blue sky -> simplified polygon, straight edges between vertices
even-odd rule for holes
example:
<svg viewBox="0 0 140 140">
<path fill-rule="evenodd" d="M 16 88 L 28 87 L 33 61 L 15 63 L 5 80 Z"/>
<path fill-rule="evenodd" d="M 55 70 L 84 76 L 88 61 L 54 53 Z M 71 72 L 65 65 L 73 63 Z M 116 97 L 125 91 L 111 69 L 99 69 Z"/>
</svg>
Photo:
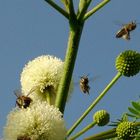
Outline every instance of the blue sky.
<svg viewBox="0 0 140 140">
<path fill-rule="evenodd" d="M 34 58 L 44 54 L 54 55 L 64 60 L 66 50 L 69 30 L 68 25 L 68 21 L 45 2 L 40 0 L 20 1 L 22 0 L 1 0 L 0 3 L 0 63 L 0 71 L 0 92 L 1 96 L 0 101 L 0 136 L 2 136 L 3 128 L 6 122 L 6 117 L 7 115 L 15 105 L 16 98 L 12 91 L 20 88 L 20 74 L 25 64 L 30 60 L 34 59 Z M 79 48 L 79 50 L 73 75 L 73 77 L 76 82 L 79 80 L 79 76 L 89 74 L 90 77 L 100 76 L 96 81 L 90 83 L 91 88 L 89 96 L 82 94 L 78 86 L 76 86 L 70 100 L 67 104 L 64 117 L 68 128 L 72 125 L 90 104 L 104 88 L 111 79 L 115 76 L 117 72 L 115 68 L 115 59 L 119 53 L 125 50 L 132 49 L 140 52 L 140 45 L 139 41 L 140 33 L 140 28 L 139 24 L 135 31 L 131 32 L 131 41 L 126 41 L 122 39 L 116 39 L 115 34 L 121 27 L 118 23 L 124 24 L 134 20 L 140 23 L 140 12 L 139 8 L 140 2 L 139 0 L 132 1 L 132 0 L 113 0 L 100 10 L 87 21 L 84 28 Z M 140 74 L 130 78 L 125 77 L 121 77 L 117 83 L 113 87 L 76 130 L 79 130 L 91 122 L 93 113 L 100 109 L 106 109 L 110 113 L 112 121 L 120 117 L 122 113 L 127 111 L 127 108 L 132 100 L 138 100 L 140 93 L 140 88 L 139 84 L 140 78 Z M 100 128 L 96 127 L 82 136 L 85 137 L 94 133 L 102 131 L 107 128 Z M 102 0 L 95 0 L 90 8 L 100 2 Z"/>
</svg>

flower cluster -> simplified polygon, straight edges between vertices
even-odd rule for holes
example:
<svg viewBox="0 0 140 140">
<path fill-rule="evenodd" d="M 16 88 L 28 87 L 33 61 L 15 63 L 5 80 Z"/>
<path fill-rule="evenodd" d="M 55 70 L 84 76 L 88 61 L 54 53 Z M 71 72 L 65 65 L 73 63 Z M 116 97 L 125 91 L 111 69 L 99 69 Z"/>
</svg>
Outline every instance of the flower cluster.
<svg viewBox="0 0 140 140">
<path fill-rule="evenodd" d="M 116 69 L 123 75 L 128 77 L 136 75 L 138 72 L 139 74 L 140 68 L 140 53 L 136 52 L 137 51 L 128 50 L 123 52 L 117 57 L 116 62 Z"/>
<path fill-rule="evenodd" d="M 33 140 L 61 140 L 65 139 L 66 135 L 66 130 L 63 118 L 62 119 L 62 114 L 57 108 L 52 105 L 50 105 L 46 102 L 40 102 L 40 101 L 32 104 L 31 106 L 26 109 L 20 109 L 16 108 L 12 111 L 10 113 L 8 116 L 7 121 L 7 123 L 4 129 L 4 139 L 7 140 L 18 140 L 26 138 L 26 139 Z"/>
<path fill-rule="evenodd" d="M 44 101 L 48 101 L 48 103 L 52 104 L 56 103 L 55 102 L 57 91 L 60 81 L 63 71 L 63 64 L 64 64 L 62 60 L 53 56 L 49 55 L 45 55 L 38 57 L 31 61 L 24 67 L 22 72 L 20 82 L 21 80 L 21 85 L 23 94 L 26 95 L 30 92 L 32 91 L 34 93 L 29 95 L 34 101 L 39 100 Z M 73 92 L 72 91 L 73 86 L 71 81 L 70 89 L 69 93 Z"/>
<path fill-rule="evenodd" d="M 4 129 L 4 139 L 7 140 L 58 140 L 62 140 L 66 138 L 66 130 L 64 122 L 64 120 L 62 117 L 62 113 L 59 111 L 60 110 L 52 105 L 55 103 L 56 94 L 62 74 L 63 70 L 63 62 L 59 59 L 53 56 L 48 55 L 44 55 L 36 58 L 28 63 L 24 68 L 21 74 L 21 80 L 22 94 L 23 94 L 20 99 L 20 97 L 17 98 L 23 101 L 22 102 L 18 102 L 22 107 L 22 103 L 26 103 L 26 98 L 31 98 L 32 102 L 33 103 L 29 104 L 25 109 L 25 107 L 15 108 L 10 112 L 7 118 L 7 123 Z"/>
<path fill-rule="evenodd" d="M 24 68 L 21 74 L 21 85 L 23 94 L 26 95 L 32 90 L 33 90 L 33 94 L 30 95 L 31 98 L 35 101 L 40 99 L 41 100 L 47 100 L 50 104 L 54 104 L 55 99 L 57 90 L 60 80 L 63 70 L 63 62 L 59 59 L 53 56 L 48 55 L 44 55 L 39 57 L 38 57 L 28 63 Z"/>
<path fill-rule="evenodd" d="M 136 134 L 138 133 L 138 129 L 133 122 L 125 121 L 123 122 L 122 122 L 117 126 L 116 131 L 118 137 L 123 140 L 130 140 L 134 139 Z"/>
<path fill-rule="evenodd" d="M 106 125 L 109 121 L 110 120 L 110 116 L 108 112 L 105 110 L 100 110 L 96 112 L 93 117 L 94 121 L 96 122 L 98 126 L 102 126 Z"/>
</svg>

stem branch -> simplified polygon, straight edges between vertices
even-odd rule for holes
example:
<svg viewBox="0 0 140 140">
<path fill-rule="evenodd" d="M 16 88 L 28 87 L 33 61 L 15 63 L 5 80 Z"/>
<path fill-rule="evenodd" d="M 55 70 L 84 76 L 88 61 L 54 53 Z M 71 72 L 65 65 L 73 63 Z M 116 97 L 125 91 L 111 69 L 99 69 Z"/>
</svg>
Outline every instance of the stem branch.
<svg viewBox="0 0 140 140">
<path fill-rule="evenodd" d="M 100 9 L 109 2 L 112 0 L 105 0 L 100 3 L 95 7 L 91 10 L 85 14 L 84 19 L 85 20 L 86 20 L 97 11 Z"/>
<path fill-rule="evenodd" d="M 101 140 L 113 138 L 117 136 L 116 133 L 116 129 L 114 128 L 109 130 L 108 131 L 102 132 L 98 134 L 96 134 L 92 136 L 86 138 L 83 140 Z"/>
<path fill-rule="evenodd" d="M 90 4 L 91 0 L 80 0 L 77 14 L 77 19 L 82 20 Z"/>
<path fill-rule="evenodd" d="M 96 122 L 92 122 L 92 123 L 88 125 L 80 131 L 70 138 L 69 140 L 74 140 L 80 136 L 87 131 L 96 125 Z"/>
<path fill-rule="evenodd" d="M 49 4 L 60 13 L 65 17 L 68 19 L 69 19 L 69 14 L 63 9 L 54 2 L 51 0 L 44 0 Z"/>
</svg>

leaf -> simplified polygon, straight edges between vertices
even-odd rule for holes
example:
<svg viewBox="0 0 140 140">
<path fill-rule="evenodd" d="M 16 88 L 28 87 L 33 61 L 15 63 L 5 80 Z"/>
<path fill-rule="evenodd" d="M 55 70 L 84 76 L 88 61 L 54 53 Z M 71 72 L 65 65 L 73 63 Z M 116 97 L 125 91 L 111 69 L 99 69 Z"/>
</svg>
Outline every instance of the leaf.
<svg viewBox="0 0 140 140">
<path fill-rule="evenodd" d="M 140 104 L 137 102 L 133 102 L 131 103 L 134 108 L 138 111 L 140 112 Z"/>
<path fill-rule="evenodd" d="M 127 116 L 137 119 L 140 119 L 140 116 L 135 115 L 127 113 Z"/>
<path fill-rule="evenodd" d="M 136 115 L 131 114 L 127 113 L 127 117 L 128 116 L 136 118 Z"/>
<path fill-rule="evenodd" d="M 128 107 L 128 109 L 131 113 L 139 116 L 140 118 L 140 112 L 139 112 L 136 110 L 130 107 Z"/>
</svg>

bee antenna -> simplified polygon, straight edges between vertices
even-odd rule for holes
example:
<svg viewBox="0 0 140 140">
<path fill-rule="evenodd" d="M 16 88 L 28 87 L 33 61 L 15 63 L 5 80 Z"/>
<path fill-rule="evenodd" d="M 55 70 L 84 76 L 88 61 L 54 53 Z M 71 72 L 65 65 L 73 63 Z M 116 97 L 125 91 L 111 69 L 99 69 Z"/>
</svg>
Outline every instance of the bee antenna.
<svg viewBox="0 0 140 140">
<path fill-rule="evenodd" d="M 77 77 L 82 78 L 84 76 L 79 76 Z"/>
<path fill-rule="evenodd" d="M 36 90 L 37 86 L 36 86 L 32 88 L 27 95 L 28 96 Z"/>
<path fill-rule="evenodd" d="M 132 22 L 132 23 L 139 24 L 140 24 L 140 22 L 138 22 L 135 20 L 133 21 Z"/>
<path fill-rule="evenodd" d="M 32 93 L 34 92 L 30 90 L 28 94 L 26 95 L 27 97 Z"/>
<path fill-rule="evenodd" d="M 83 76 L 79 76 L 77 77 L 82 78 L 86 75 L 81 75 Z"/>
</svg>

